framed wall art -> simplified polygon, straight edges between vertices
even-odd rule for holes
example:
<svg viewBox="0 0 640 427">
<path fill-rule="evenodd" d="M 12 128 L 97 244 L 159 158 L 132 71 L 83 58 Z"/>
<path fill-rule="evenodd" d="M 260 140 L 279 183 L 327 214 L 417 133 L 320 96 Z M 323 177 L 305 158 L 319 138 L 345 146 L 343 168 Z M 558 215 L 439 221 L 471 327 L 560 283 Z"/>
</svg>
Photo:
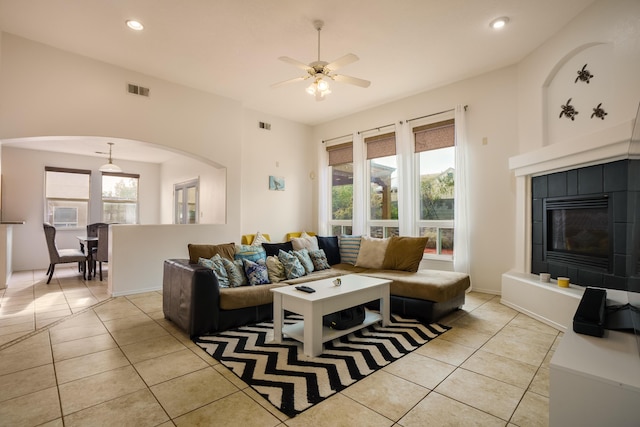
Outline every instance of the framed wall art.
<svg viewBox="0 0 640 427">
<path fill-rule="evenodd" d="M 269 190 L 276 191 L 284 191 L 285 189 L 285 181 L 284 177 L 274 176 L 269 176 Z"/>
</svg>

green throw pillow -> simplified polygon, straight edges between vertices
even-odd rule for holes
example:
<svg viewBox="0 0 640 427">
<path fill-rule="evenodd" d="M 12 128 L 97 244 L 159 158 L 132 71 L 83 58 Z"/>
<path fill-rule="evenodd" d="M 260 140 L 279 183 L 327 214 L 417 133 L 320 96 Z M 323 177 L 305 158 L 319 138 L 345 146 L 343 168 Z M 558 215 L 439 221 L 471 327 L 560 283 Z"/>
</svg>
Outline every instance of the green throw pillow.
<svg viewBox="0 0 640 427">
<path fill-rule="evenodd" d="M 304 276 L 306 274 L 306 270 L 302 265 L 297 257 L 291 253 L 283 252 L 285 251 L 280 250 L 278 256 L 279 259 L 283 265 L 285 271 L 285 275 L 287 279 L 293 279 Z"/>
</svg>

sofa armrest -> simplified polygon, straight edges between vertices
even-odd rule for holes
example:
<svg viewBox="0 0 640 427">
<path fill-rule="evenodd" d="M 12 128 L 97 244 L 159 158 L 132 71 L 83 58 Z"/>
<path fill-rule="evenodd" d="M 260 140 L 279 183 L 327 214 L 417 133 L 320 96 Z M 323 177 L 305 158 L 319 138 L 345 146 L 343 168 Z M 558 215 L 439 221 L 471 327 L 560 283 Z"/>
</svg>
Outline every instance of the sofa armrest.
<svg viewBox="0 0 640 427">
<path fill-rule="evenodd" d="M 217 329 L 218 325 L 219 303 L 219 290 L 217 278 L 211 269 L 190 263 L 185 259 L 171 259 L 164 262 L 163 283 L 163 310 L 165 317 L 173 322 L 191 337 L 209 332 Z"/>
</svg>

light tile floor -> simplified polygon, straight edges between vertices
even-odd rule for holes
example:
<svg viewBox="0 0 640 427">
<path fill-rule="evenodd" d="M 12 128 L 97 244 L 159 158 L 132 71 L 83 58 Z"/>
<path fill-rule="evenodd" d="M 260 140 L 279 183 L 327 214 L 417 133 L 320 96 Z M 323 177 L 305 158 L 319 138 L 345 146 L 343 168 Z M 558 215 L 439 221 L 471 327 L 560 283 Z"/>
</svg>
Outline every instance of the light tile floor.
<svg viewBox="0 0 640 427">
<path fill-rule="evenodd" d="M 562 333 L 500 304 L 498 296 L 471 292 L 463 309 L 441 320 L 454 328 L 408 355 L 290 420 L 190 341 L 188 337 L 163 317 L 161 291 L 110 299 L 105 293 L 106 282 L 81 280 L 73 269 L 61 270 L 49 286 L 45 285 L 44 271 L 19 273 L 6 290 L 0 293 L 0 425 L 91 426 L 95 425 L 178 426 L 216 425 L 269 426 L 420 426 L 429 425 L 548 426 L 549 362 Z"/>
</svg>

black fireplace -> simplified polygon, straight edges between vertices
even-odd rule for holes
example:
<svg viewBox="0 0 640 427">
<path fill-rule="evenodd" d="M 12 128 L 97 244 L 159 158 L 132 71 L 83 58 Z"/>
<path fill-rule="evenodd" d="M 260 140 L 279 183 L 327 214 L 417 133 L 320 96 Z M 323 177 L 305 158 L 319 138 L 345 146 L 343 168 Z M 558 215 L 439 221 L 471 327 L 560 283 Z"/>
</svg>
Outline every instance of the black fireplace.
<svg viewBox="0 0 640 427">
<path fill-rule="evenodd" d="M 627 290 L 629 277 L 633 276 L 632 262 L 634 249 L 632 236 L 635 219 L 628 212 L 634 212 L 639 193 L 637 188 L 630 188 L 634 181 L 630 170 L 636 170 L 637 160 L 622 160 L 565 171 L 532 178 L 532 233 L 531 272 L 537 274 L 544 272 L 550 273 L 553 279 L 560 276 L 569 277 L 572 284 Z"/>
<path fill-rule="evenodd" d="M 613 249 L 611 236 L 613 232 L 612 209 L 610 209 L 611 200 L 606 193 L 594 196 L 566 198 L 546 198 L 543 202 L 544 209 L 543 226 L 544 234 L 543 239 L 543 257 L 549 262 L 558 263 L 610 273 L 612 268 Z"/>
</svg>

